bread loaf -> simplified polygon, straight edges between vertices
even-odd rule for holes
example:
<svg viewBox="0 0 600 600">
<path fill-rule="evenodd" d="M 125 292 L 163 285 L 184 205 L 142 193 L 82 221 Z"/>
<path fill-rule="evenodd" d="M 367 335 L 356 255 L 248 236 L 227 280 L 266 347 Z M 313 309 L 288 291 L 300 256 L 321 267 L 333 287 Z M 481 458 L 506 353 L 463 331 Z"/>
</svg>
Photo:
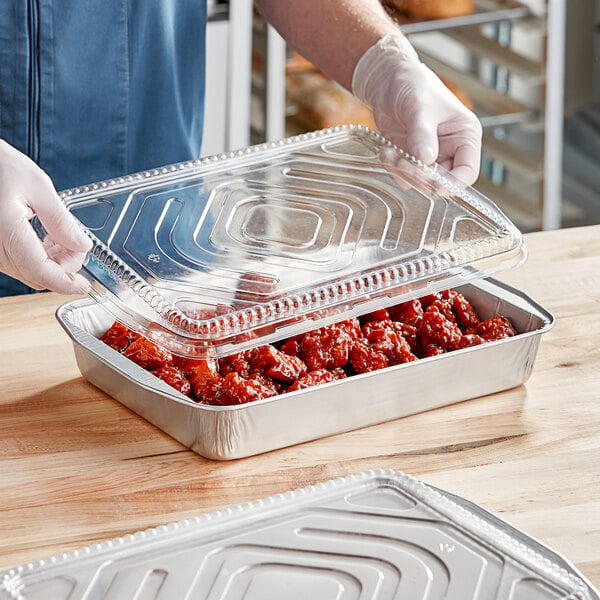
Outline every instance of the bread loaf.
<svg viewBox="0 0 600 600">
<path fill-rule="evenodd" d="M 434 19 L 449 18 L 467 15 L 474 11 L 474 0 L 383 0 L 386 5 L 407 15 L 410 17 L 424 19 Z"/>
<path fill-rule="evenodd" d="M 310 130 L 321 129 L 344 124 L 354 124 L 363 125 L 370 128 L 375 128 L 375 124 L 371 110 L 346 90 L 321 73 L 317 72 L 306 72 L 304 73 L 288 73 L 286 80 L 286 89 L 288 100 L 295 108 L 294 119 Z"/>
</svg>

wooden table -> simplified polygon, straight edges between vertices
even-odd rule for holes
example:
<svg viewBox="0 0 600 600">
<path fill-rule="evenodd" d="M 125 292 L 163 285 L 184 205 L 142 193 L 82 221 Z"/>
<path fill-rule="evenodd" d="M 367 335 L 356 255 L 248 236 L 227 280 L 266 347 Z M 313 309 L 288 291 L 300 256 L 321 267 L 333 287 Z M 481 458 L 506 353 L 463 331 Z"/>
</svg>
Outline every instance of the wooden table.
<svg viewBox="0 0 600 600">
<path fill-rule="evenodd" d="M 365 429 L 237 461 L 215 462 L 199 457 L 85 381 L 77 370 L 70 341 L 52 316 L 56 308 L 70 298 L 47 294 L 0 299 L 0 567 L 12 566 L 99 541 L 209 511 L 372 468 L 396 468 L 482 505 L 566 557 L 596 586 L 600 586 L 600 226 L 527 234 L 528 262 L 500 278 L 527 293 L 555 315 L 557 325 L 542 338 L 533 374 L 525 386 Z"/>
</svg>

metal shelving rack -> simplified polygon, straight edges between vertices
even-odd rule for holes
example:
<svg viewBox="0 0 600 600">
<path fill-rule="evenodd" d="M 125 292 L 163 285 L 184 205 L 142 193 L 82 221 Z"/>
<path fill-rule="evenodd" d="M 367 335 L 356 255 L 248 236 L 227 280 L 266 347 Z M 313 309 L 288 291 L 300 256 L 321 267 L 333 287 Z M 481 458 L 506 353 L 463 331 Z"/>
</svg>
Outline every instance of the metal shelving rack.
<svg viewBox="0 0 600 600">
<path fill-rule="evenodd" d="M 215 154 L 244 147 L 250 143 L 251 68 L 253 4 L 251 0 L 208 0 L 207 11 L 206 87 L 208 91 L 206 96 L 204 138 L 202 151 L 203 155 Z"/>
<path fill-rule="evenodd" d="M 439 75 L 462 88 L 471 98 L 484 127 L 482 174 L 475 187 L 496 201 L 523 231 L 560 228 L 564 210 L 562 194 L 563 97 L 564 91 L 564 57 L 566 0 L 546 0 L 533 8 L 528 4 L 506 0 L 476 0 L 476 9 L 470 16 L 415 22 L 398 21 L 398 25 L 416 47 L 422 60 Z M 268 25 L 260 39 L 265 58 L 263 116 L 263 136 L 265 140 L 279 139 L 286 136 L 285 116 L 286 112 L 285 85 L 286 46 L 284 40 Z M 432 34 L 440 36 L 468 55 L 467 64 L 459 67 L 430 51 L 430 46 L 419 43 L 419 39 Z M 539 61 L 528 56 L 513 45 L 511 33 L 515 27 L 530 31 L 539 37 L 541 44 Z M 512 85 L 515 78 L 525 82 L 533 90 L 532 97 L 525 100 L 512 95 Z"/>
</svg>

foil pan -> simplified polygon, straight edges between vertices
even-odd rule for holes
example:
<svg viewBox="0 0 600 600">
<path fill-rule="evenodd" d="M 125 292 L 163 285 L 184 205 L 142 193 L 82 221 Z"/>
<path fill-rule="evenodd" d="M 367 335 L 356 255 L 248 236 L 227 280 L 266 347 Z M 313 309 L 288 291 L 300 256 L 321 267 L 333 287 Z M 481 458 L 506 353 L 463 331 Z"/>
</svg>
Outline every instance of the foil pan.
<svg viewBox="0 0 600 600">
<path fill-rule="evenodd" d="M 168 600 L 190 598 L 198 600 L 256 600 L 317 598 L 321 600 L 541 600 L 598 600 L 598 593 L 565 559 L 475 504 L 429 486 L 405 474 L 389 470 L 377 470 L 357 474 L 105 542 L 0 573 L 0 598 L 16 600 Z"/>
<path fill-rule="evenodd" d="M 58 308 L 56 317 L 72 340 L 79 369 L 86 379 L 200 455 L 217 460 L 236 459 L 367 426 L 518 386 L 529 378 L 535 361 L 541 335 L 553 326 L 553 316 L 523 293 L 491 279 L 483 279 L 458 288 L 472 304 L 482 319 L 501 313 L 511 320 L 519 334 L 513 337 L 371 372 L 246 404 L 231 406 L 209 406 L 196 403 L 97 339 L 112 324 L 113 316 L 90 299 L 72 301 Z M 468 373 L 469 377 L 456 377 L 457 373 Z"/>
</svg>

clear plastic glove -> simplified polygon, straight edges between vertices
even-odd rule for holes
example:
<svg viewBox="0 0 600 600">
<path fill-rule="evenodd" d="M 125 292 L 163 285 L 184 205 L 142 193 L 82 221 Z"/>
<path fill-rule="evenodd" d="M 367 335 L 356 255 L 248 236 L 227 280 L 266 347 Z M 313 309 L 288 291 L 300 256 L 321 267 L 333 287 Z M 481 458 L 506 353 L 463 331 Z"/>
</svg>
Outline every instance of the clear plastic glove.
<svg viewBox="0 0 600 600">
<path fill-rule="evenodd" d="M 472 185 L 478 177 L 480 166 L 482 129 L 478 118 L 459 101 L 433 72 L 419 60 L 415 50 L 402 35 L 387 34 L 364 54 L 355 67 L 352 85 L 354 94 L 372 109 L 377 126 L 382 135 L 427 165 L 438 163 L 466 185 Z"/>
<path fill-rule="evenodd" d="M 0 271 L 21 281 L 34 289 L 47 289 L 66 294 L 85 293 L 89 288 L 89 282 L 78 273 L 92 245 L 91 241 L 79 227 L 76 220 L 67 210 L 61 201 L 49 177 L 31 159 L 0 139 Z M 29 222 L 36 213 L 48 234 L 42 243 Z"/>
</svg>

